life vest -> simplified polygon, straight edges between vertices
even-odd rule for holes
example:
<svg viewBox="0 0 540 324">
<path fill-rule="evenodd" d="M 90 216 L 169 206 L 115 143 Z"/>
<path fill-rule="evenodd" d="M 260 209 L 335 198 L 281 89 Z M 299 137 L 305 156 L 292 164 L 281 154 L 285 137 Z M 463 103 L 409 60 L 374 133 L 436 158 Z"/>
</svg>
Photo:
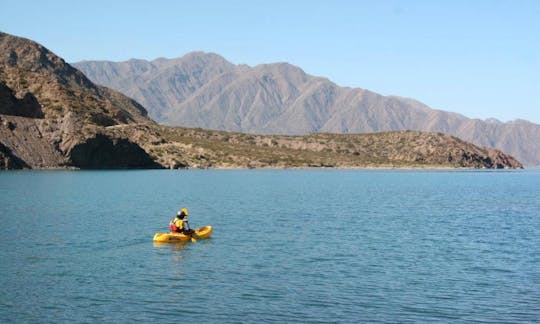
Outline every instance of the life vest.
<svg viewBox="0 0 540 324">
<path fill-rule="evenodd" d="M 169 226 L 171 232 L 182 232 L 182 231 L 184 228 L 184 222 L 187 222 L 187 218 L 181 219 L 175 217 L 170 221 Z"/>
</svg>

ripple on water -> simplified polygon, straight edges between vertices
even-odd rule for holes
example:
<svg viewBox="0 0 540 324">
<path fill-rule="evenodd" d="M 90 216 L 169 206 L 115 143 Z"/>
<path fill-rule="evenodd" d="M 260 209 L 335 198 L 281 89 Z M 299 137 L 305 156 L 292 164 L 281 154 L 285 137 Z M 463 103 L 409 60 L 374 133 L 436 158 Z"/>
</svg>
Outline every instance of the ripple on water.
<svg viewBox="0 0 540 324">
<path fill-rule="evenodd" d="M 224 323 L 253 322 L 321 323 L 336 322 L 488 322 L 512 323 L 539 321 L 540 279 L 540 217 L 540 173 L 384 171 L 302 170 L 250 170 L 208 171 L 32 172 L 0 173 L 0 192 L 9 192 L 9 196 L 0 196 L 0 213 L 3 223 L 0 236 L 0 322 L 175 322 L 182 321 Z M 184 205 L 190 208 L 192 225 L 214 225 L 214 238 L 193 243 L 157 245 L 150 240 L 155 232 L 166 231 L 171 214 Z M 41 225 L 30 228 L 27 223 Z"/>
</svg>

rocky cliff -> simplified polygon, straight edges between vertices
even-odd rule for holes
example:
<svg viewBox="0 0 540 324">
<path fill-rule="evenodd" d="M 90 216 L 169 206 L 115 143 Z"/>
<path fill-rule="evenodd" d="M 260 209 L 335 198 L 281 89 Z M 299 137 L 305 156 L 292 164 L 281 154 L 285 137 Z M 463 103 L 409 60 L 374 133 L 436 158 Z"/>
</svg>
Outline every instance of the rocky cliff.
<svg viewBox="0 0 540 324">
<path fill-rule="evenodd" d="M 135 101 L 113 90 L 96 85 L 86 78 L 82 73 L 42 46 L 29 40 L 0 32 L 0 168 L 51 168 L 64 167 L 99 168 L 160 167 L 139 146 L 125 138 L 117 138 L 106 135 L 105 128 L 109 126 L 138 123 L 155 123 L 146 116 L 146 110 Z"/>
<path fill-rule="evenodd" d="M 509 153 L 529 165 L 540 165 L 540 125 L 521 120 L 505 123 L 489 120 L 470 119 L 458 114 L 433 109 L 415 100 L 390 96 L 383 96 L 365 89 L 340 87 L 327 79 L 308 75 L 298 67 L 285 63 L 265 64 L 252 67 L 232 64 L 216 54 L 196 52 L 175 59 L 160 59 L 152 61 L 134 60 L 123 62 L 87 61 L 74 64 L 94 82 L 116 89 L 138 100 L 149 110 L 149 115 L 162 124 L 263 134 L 308 134 L 321 132 L 342 133 L 363 133 L 402 130 L 417 130 L 450 134 L 483 147 L 494 147 Z"/>
</svg>

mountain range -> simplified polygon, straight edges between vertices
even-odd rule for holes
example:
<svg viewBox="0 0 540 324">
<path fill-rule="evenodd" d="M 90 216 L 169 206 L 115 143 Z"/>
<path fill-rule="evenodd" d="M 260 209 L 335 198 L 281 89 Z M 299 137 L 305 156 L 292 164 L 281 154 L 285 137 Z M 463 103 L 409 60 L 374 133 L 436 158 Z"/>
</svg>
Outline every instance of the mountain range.
<svg viewBox="0 0 540 324">
<path fill-rule="evenodd" d="M 252 67 L 245 65 L 235 65 L 217 54 L 200 52 L 193 52 L 179 58 L 171 59 L 162 58 L 151 61 L 133 59 L 123 62 L 97 61 L 85 61 L 72 64 L 94 82 L 117 90 L 138 101 L 148 110 L 148 114 L 159 123 L 168 125 L 243 132 L 258 134 L 279 134 L 298 135 L 324 132 L 345 134 L 408 130 L 439 132 L 455 136 L 483 147 L 493 147 L 512 154 L 526 165 L 540 166 L 540 126 L 522 119 L 504 123 L 494 119 L 482 120 L 469 118 L 456 113 L 432 109 L 417 100 L 394 96 L 384 96 L 365 89 L 341 87 L 325 78 L 309 75 L 300 68 L 286 63 L 263 64 Z"/>
<path fill-rule="evenodd" d="M 297 167 L 463 167 L 486 168 L 522 168 L 521 164 L 511 156 L 498 150 L 482 148 L 454 137 L 438 133 L 403 131 L 356 135 L 350 134 L 318 134 L 303 136 L 256 135 L 159 125 L 147 116 L 147 110 L 136 101 L 116 91 L 92 82 L 85 75 L 43 46 L 33 41 L 0 32 L 0 169 L 38 168 L 71 168 L 88 169 L 111 168 L 251 168 L 270 167 L 274 168 Z M 200 81 L 208 77 L 198 73 Z"/>
</svg>

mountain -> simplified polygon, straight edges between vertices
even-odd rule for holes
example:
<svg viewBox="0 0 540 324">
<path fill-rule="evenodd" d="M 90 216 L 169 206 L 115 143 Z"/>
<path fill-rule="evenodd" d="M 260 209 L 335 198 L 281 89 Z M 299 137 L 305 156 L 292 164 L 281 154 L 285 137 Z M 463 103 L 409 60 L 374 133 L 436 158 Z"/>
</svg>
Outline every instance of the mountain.
<svg viewBox="0 0 540 324">
<path fill-rule="evenodd" d="M 31 40 L 0 33 L 0 169 L 44 168 L 79 168 L 83 169 L 116 168 L 167 168 L 214 167 L 218 168 L 291 167 L 462 167 L 485 168 L 521 168 L 521 164 L 510 156 L 498 150 L 484 149 L 443 134 L 419 132 L 394 132 L 358 135 L 319 134 L 307 136 L 267 136 L 162 126 L 149 119 L 145 108 L 135 101 L 116 91 L 95 84 L 79 71 L 47 49 Z M 187 80 L 178 79 L 184 93 L 195 92 L 215 80 L 211 76 L 227 74 L 226 69 L 237 71 L 248 67 L 236 67 L 217 57 L 205 56 L 199 60 L 193 59 L 191 66 L 175 67 L 177 63 L 166 60 L 156 61 L 153 66 L 143 62 L 132 62 L 126 65 L 124 70 L 115 72 L 117 76 L 155 69 L 156 64 L 164 68 L 169 65 L 176 71 L 206 70 L 195 74 Z M 170 77 L 178 77 L 176 72 L 171 72 Z M 141 81 L 135 77 L 132 85 Z"/>
<path fill-rule="evenodd" d="M 118 137 L 107 134 L 106 127 L 133 124 L 156 124 L 147 115 L 146 111 L 140 104 L 118 92 L 92 83 L 79 71 L 47 49 L 31 40 L 0 33 L 0 168 L 52 168 L 65 167 L 88 168 L 125 168 L 138 167 L 149 168 L 160 167 L 139 145 L 124 137 Z"/>
<path fill-rule="evenodd" d="M 212 53 L 194 52 L 175 59 L 158 59 L 153 61 L 131 60 L 125 62 L 85 61 L 73 64 L 94 82 L 113 88 L 139 101 L 148 109 L 150 117 L 163 124 L 181 126 L 262 134 L 285 134 L 294 135 L 324 132 L 337 133 L 363 133 L 387 131 L 416 130 L 449 134 L 484 147 L 494 147 L 511 154 L 527 165 L 540 165 L 540 125 L 521 120 L 504 123 L 492 119 L 486 120 L 471 119 L 455 113 L 432 109 L 416 100 L 393 96 L 383 96 L 365 89 L 340 87 L 327 79 L 306 74 L 302 69 L 286 63 L 264 64 L 253 67 L 232 64 L 220 56 Z"/>
</svg>

